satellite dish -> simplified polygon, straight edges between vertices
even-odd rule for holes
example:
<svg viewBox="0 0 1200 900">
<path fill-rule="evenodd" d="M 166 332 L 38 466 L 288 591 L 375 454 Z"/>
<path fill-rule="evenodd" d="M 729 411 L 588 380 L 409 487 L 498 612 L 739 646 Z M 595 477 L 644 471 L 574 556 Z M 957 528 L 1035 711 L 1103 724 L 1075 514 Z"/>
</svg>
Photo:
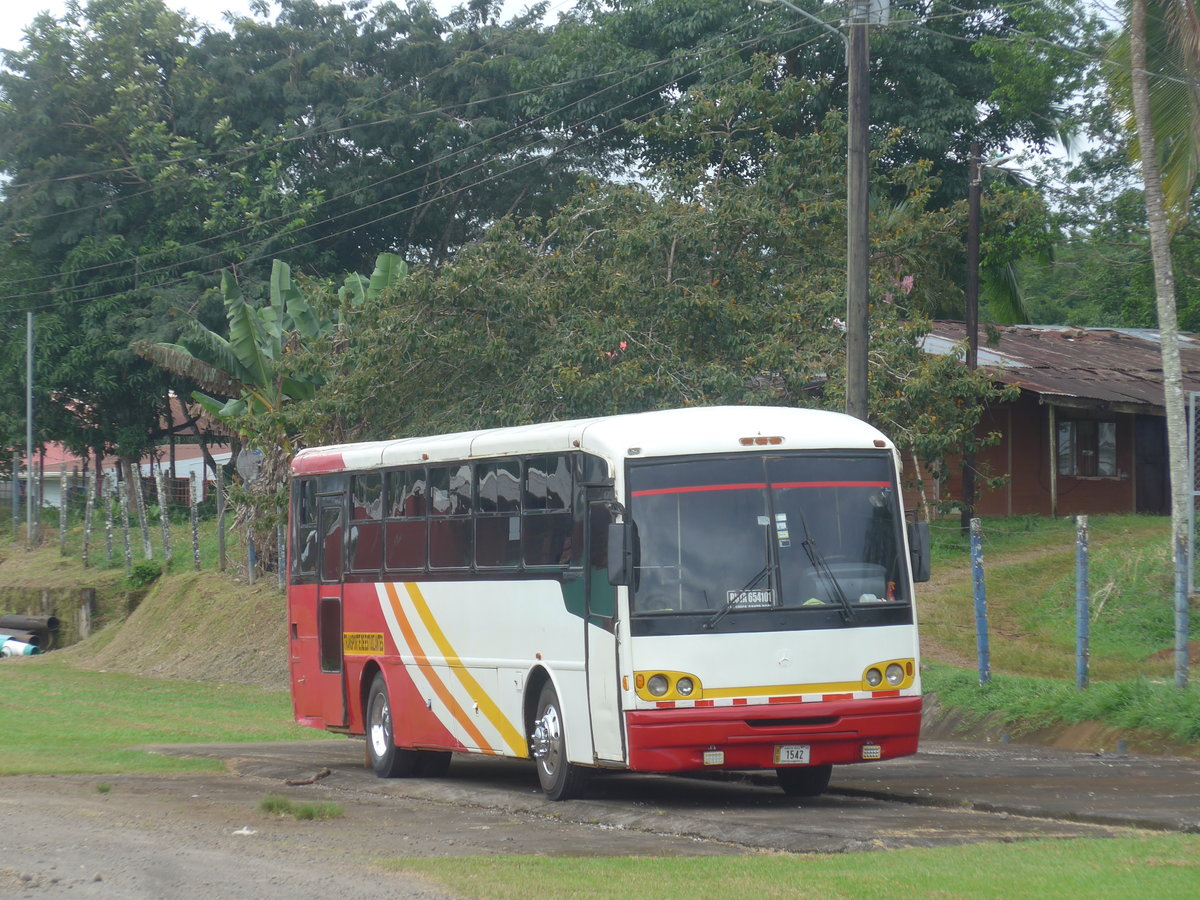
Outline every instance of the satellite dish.
<svg viewBox="0 0 1200 900">
<path fill-rule="evenodd" d="M 255 449 L 243 449 L 238 455 L 235 465 L 236 471 L 245 483 L 252 483 L 258 476 L 260 472 L 264 455 L 262 451 Z"/>
</svg>

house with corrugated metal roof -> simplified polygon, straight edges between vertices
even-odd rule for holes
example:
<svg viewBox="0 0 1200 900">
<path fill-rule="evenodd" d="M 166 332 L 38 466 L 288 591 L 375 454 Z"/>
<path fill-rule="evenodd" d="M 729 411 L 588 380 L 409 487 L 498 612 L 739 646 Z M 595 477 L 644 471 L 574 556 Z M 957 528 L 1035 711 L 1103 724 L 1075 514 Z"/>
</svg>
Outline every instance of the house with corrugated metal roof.
<svg viewBox="0 0 1200 900">
<path fill-rule="evenodd" d="M 999 383 L 1019 386 L 1018 399 L 988 409 L 979 427 L 980 433 L 997 432 L 1003 438 L 980 452 L 977 465 L 985 475 L 1007 475 L 1002 487 L 984 491 L 975 509 L 981 515 L 1064 515 L 1117 513 L 1170 514 L 1163 380 L 1159 336 L 1156 330 L 1017 325 L 990 327 L 993 340 L 980 328 L 978 361 Z M 963 322 L 938 322 L 924 341 L 927 353 L 959 353 L 967 336 Z M 1200 392 L 1200 335 L 1180 335 L 1180 348 L 1185 392 Z M 960 497 L 961 477 L 956 471 L 943 489 Z"/>
</svg>

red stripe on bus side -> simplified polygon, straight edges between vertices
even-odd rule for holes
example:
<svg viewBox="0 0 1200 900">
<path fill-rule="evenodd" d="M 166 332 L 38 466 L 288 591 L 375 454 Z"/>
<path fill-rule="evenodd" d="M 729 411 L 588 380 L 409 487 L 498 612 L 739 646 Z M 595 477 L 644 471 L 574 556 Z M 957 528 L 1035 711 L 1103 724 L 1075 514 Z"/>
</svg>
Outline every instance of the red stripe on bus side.
<svg viewBox="0 0 1200 900">
<path fill-rule="evenodd" d="M 829 487 L 861 487 L 886 488 L 891 486 L 890 482 L 882 481 L 816 481 L 814 482 L 774 482 L 771 486 L 776 489 L 816 488 Z"/>
<path fill-rule="evenodd" d="M 766 483 L 746 483 L 740 484 L 705 485 L 654 489 L 631 492 L 633 497 L 703 492 L 765 489 Z"/>
<path fill-rule="evenodd" d="M 764 483 L 742 483 L 738 484 L 700 485 L 641 490 L 632 492 L 631 496 L 636 497 L 737 490 L 759 490 L 766 489 L 768 485 Z M 853 487 L 886 488 L 891 486 L 890 482 L 882 481 L 814 481 L 812 482 L 776 482 L 769 485 L 775 489 L 824 488 L 833 487 Z"/>
<path fill-rule="evenodd" d="M 822 696 L 823 701 L 829 701 L 852 700 L 854 698 L 852 693 L 839 693 L 837 694 L 826 694 Z"/>
</svg>

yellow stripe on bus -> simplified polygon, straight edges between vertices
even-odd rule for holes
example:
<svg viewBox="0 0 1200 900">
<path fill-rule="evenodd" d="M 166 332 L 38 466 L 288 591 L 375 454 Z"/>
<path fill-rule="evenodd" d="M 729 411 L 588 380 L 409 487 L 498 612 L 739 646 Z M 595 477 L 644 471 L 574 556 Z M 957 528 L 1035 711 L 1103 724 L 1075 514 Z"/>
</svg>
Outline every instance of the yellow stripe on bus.
<svg viewBox="0 0 1200 900">
<path fill-rule="evenodd" d="M 400 599 L 393 584 L 386 582 L 385 587 L 392 608 L 406 643 L 418 666 L 441 701 L 480 749 L 487 753 L 496 753 L 470 718 L 458 703 L 421 650 L 419 641 L 401 606 Z"/>
<path fill-rule="evenodd" d="M 415 583 L 405 583 L 405 587 L 416 609 L 427 629 L 450 666 L 479 708 L 500 734 L 513 756 L 528 757 L 528 748 L 523 734 L 510 723 L 493 700 L 471 674 L 460 658 L 439 626 L 419 588 Z"/>
</svg>

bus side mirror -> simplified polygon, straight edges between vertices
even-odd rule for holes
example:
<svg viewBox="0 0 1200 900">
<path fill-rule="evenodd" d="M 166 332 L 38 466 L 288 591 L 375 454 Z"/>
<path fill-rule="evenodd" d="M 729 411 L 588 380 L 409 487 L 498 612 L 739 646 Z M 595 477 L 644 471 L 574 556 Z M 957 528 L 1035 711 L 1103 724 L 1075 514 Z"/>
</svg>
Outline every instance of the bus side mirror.
<svg viewBox="0 0 1200 900">
<path fill-rule="evenodd" d="M 636 529 L 632 521 L 622 523 L 610 523 L 608 527 L 608 580 L 611 585 L 632 585 L 634 578 L 634 549 L 636 542 Z"/>
<path fill-rule="evenodd" d="M 930 545 L 930 532 L 928 522 L 911 522 L 906 525 L 911 561 L 913 582 L 917 583 L 930 581 L 931 572 Z"/>
</svg>

